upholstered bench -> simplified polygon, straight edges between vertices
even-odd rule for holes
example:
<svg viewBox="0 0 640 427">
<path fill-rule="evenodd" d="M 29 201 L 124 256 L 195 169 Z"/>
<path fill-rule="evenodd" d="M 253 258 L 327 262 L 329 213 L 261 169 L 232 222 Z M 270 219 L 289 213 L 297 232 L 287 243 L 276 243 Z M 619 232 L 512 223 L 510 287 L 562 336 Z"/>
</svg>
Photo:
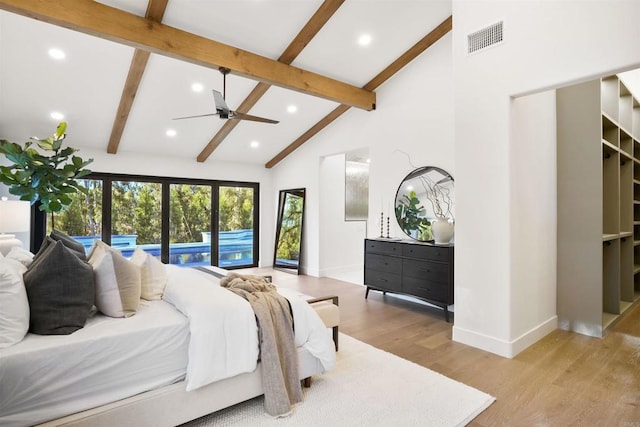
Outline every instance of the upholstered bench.
<svg viewBox="0 0 640 427">
<path fill-rule="evenodd" d="M 326 296 L 324 297 L 310 298 L 306 300 L 318 314 L 321 319 L 326 326 L 333 329 L 333 338 L 336 351 L 338 351 L 338 343 L 340 315 L 339 308 L 339 300 L 338 296 Z"/>
</svg>

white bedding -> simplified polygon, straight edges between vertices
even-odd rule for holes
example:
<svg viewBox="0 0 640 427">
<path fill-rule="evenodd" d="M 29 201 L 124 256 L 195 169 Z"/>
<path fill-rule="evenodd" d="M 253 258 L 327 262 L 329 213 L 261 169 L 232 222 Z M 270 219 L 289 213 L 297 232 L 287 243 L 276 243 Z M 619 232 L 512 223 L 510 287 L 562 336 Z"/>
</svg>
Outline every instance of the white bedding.
<svg viewBox="0 0 640 427">
<path fill-rule="evenodd" d="M 187 390 L 193 390 L 215 381 L 255 370 L 258 357 L 258 336 L 254 313 L 248 301 L 219 286 L 219 278 L 197 270 L 166 265 L 168 280 L 163 299 L 171 303 L 189 318 L 191 337 L 189 344 L 189 361 L 187 371 Z M 296 346 L 301 346 L 318 359 L 326 371 L 332 369 L 335 363 L 335 353 L 334 346 L 325 326 L 312 308 L 295 292 L 279 288 L 279 292 L 289 299 L 294 317 Z M 224 322 L 218 321 L 223 313 Z"/>
<path fill-rule="evenodd" d="M 102 405 L 186 379 L 188 390 L 193 390 L 215 381 L 256 370 L 258 355 L 258 332 L 253 310 L 246 300 L 220 287 L 218 278 L 198 270 L 166 265 L 168 280 L 162 301 L 140 301 L 139 311 L 130 318 L 111 318 L 98 314 L 89 319 L 85 327 L 70 335 L 58 336 L 43 336 L 28 334 L 22 342 L 0 351 L 0 426 L 20 426 L 31 425 Z M 336 364 L 334 346 L 327 329 L 313 309 L 295 292 L 279 289 L 284 296 L 289 298 L 294 316 L 296 346 L 301 346 L 318 359 L 326 372 Z"/>
<path fill-rule="evenodd" d="M 11 347 L 0 350 L 0 426 L 26 426 L 101 405 L 149 390 L 171 384 L 184 378 L 188 359 L 187 353 L 189 337 L 188 320 L 165 301 L 141 301 L 138 313 L 130 318 L 112 318 L 97 314 L 89 319 L 85 327 L 70 335 L 60 336 L 41 336 L 28 334 L 23 341 Z"/>
</svg>

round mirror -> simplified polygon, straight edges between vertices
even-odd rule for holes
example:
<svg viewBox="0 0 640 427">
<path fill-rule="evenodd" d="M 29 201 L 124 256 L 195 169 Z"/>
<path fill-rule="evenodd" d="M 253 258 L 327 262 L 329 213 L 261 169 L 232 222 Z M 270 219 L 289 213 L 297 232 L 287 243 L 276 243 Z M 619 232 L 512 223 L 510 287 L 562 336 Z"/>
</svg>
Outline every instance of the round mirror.
<svg viewBox="0 0 640 427">
<path fill-rule="evenodd" d="M 418 241 L 434 241 L 438 243 L 449 243 L 453 235 L 454 205 L 454 179 L 449 173 L 440 168 L 432 166 L 427 166 L 416 169 L 407 175 L 401 183 L 397 191 L 395 201 L 395 213 L 398 224 L 405 234 Z M 441 228 L 448 228 L 447 233 L 441 236 L 439 232 Z M 433 227 L 438 223 L 437 231 Z M 433 235 L 435 230 L 437 235 Z"/>
</svg>

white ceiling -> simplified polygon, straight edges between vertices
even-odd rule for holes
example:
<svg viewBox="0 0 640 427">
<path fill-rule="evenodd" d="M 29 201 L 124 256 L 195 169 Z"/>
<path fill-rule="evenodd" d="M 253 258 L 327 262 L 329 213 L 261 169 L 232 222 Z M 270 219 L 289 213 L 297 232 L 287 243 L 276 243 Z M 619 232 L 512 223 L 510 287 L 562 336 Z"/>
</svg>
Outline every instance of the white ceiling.
<svg viewBox="0 0 640 427">
<path fill-rule="evenodd" d="M 88 147 L 106 150 L 133 53 L 133 48 L 6 12 L 0 12 L 0 137 L 21 143 L 33 134 L 42 137 L 52 134 L 58 121 L 49 117 L 52 111 L 62 112 L 69 125 L 67 143 L 77 148 Z M 451 14 L 451 0 L 347 0 L 297 58 L 292 65 L 361 87 Z M 153 153 L 195 159 L 224 123 L 216 117 L 171 121 L 175 117 L 210 113 L 214 111 L 211 89 L 222 90 L 222 75 L 216 70 L 152 54 L 143 77 L 119 147 L 119 152 Z M 323 2 L 318 0 L 170 0 L 162 23 L 274 59 L 278 58 Z M 280 120 L 277 125 L 248 122 L 241 122 L 208 159 L 264 164 L 336 107 L 337 103 L 273 86 L 249 113 Z M 227 102 L 232 109 L 240 104 L 255 85 L 254 81 L 232 75 L 227 77 Z M 103 0 L 103 3 L 144 17 L 148 0 Z M 47 53 L 53 46 L 66 52 L 65 60 L 53 60 Z M 357 39 L 363 33 L 371 34 L 372 40 L 368 47 L 358 46 Z M 192 92 L 191 85 L 195 82 L 203 83 L 205 89 L 199 93 Z M 292 104 L 299 108 L 293 115 L 285 110 Z M 174 129 L 178 134 L 172 138 L 166 135 L 167 129 Z M 254 140 L 261 144 L 254 150 L 248 146 Z"/>
</svg>

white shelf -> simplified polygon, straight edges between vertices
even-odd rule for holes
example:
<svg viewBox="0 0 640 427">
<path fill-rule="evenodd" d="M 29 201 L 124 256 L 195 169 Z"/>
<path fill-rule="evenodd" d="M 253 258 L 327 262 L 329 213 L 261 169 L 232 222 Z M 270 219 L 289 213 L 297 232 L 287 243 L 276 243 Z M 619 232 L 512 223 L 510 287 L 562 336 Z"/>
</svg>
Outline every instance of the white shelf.
<svg viewBox="0 0 640 427">
<path fill-rule="evenodd" d="M 558 288 L 562 290 L 557 301 L 559 321 L 565 324 L 588 325 L 592 335 L 599 336 L 640 298 L 640 103 L 615 74 L 607 77 L 558 89 L 556 93 L 558 149 Z M 594 225 L 601 228 L 601 251 L 596 251 Z M 580 305 L 575 304 L 576 298 L 580 299 Z"/>
</svg>

